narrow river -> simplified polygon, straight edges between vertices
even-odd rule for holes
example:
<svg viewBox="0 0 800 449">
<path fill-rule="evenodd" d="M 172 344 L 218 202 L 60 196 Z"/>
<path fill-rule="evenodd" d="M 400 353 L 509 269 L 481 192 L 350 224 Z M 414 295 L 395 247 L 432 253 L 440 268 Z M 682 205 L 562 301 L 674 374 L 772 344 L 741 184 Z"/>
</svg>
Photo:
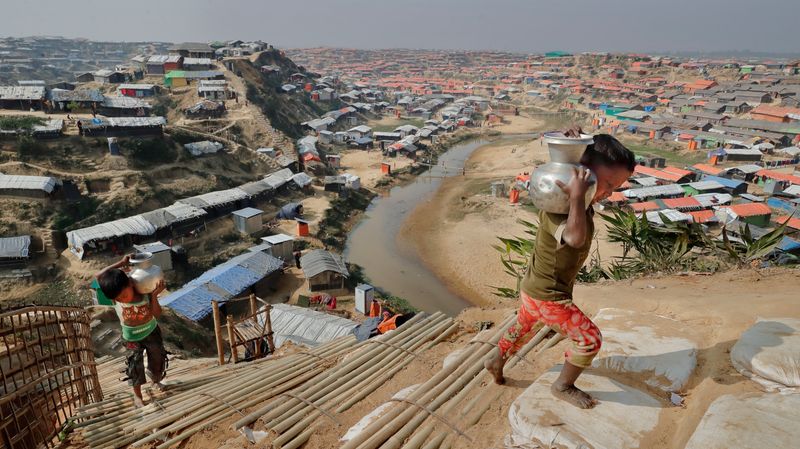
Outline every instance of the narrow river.
<svg viewBox="0 0 800 449">
<path fill-rule="evenodd" d="M 387 196 L 376 197 L 366 211 L 366 217 L 351 231 L 346 245 L 345 256 L 348 261 L 362 266 L 366 275 L 374 285 L 393 295 L 407 299 L 416 308 L 430 312 L 441 311 L 452 316 L 470 305 L 466 300 L 450 291 L 421 261 L 413 247 L 398 240 L 398 233 L 404 221 L 417 205 L 427 200 L 439 187 L 444 177 L 460 176 L 465 162 L 476 149 L 491 141 L 478 139 L 456 145 L 439 157 L 439 163 L 420 175 L 409 184 L 392 188 Z M 492 139 L 520 138 L 516 135 Z"/>
</svg>

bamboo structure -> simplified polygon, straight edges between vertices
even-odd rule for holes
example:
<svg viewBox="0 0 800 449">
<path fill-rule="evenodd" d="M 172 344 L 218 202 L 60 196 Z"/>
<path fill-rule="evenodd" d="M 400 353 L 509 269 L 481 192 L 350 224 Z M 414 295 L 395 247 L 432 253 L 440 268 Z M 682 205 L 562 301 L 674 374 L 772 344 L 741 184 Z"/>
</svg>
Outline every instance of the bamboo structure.
<svg viewBox="0 0 800 449">
<path fill-rule="evenodd" d="M 275 348 L 271 324 L 271 305 L 267 303 L 259 310 L 257 306 L 258 301 L 265 302 L 252 294 L 248 297 L 250 310 L 250 314 L 238 320 L 234 320 L 231 316 L 227 317 L 225 325 L 228 343 L 231 350 L 231 360 L 234 364 L 239 362 L 239 347 L 243 348 L 245 359 L 258 359 L 265 355 L 262 350 L 262 342 L 267 341 L 268 353 L 274 353 Z M 219 307 L 217 301 L 212 301 L 213 320 L 216 340 L 219 365 L 225 364 L 223 325 L 221 321 Z M 263 324 L 259 324 L 259 318 L 263 317 Z"/>
<path fill-rule="evenodd" d="M 369 340 L 363 346 L 312 383 L 308 383 L 292 391 L 291 395 L 273 400 L 234 423 L 233 428 L 239 429 L 261 419 L 276 436 L 272 442 L 273 447 L 295 448 L 304 444 L 315 431 L 319 419 L 328 419 L 339 425 L 335 415 L 345 411 L 373 392 L 412 361 L 419 354 L 450 335 L 458 326 L 449 318 L 440 313 L 429 315 L 417 315 L 395 331 Z"/>
<path fill-rule="evenodd" d="M 47 307 L 31 306 L 0 313 L 0 432 L 0 449 L 31 449 L 41 447 L 52 447 L 58 433 L 68 422 L 79 406 L 102 400 L 103 395 L 98 378 L 92 346 L 89 316 L 84 309 L 69 307 Z"/>
<path fill-rule="evenodd" d="M 496 344 L 516 318 L 512 315 L 493 331 L 479 334 L 471 340 L 455 362 L 449 364 L 416 389 L 406 398 L 370 424 L 361 432 L 343 445 L 341 449 L 422 449 L 458 447 L 457 438 L 469 438 L 465 432 L 470 427 L 477 423 L 493 402 L 491 392 L 496 400 L 498 393 L 491 388 L 492 382 L 484 367 L 484 361 L 498 354 Z M 506 369 L 510 369 L 544 341 L 552 329 L 538 325 L 532 330 L 537 333 L 518 353 L 507 362 Z M 480 338 L 487 333 L 491 335 L 486 339 Z M 558 340 L 552 339 L 548 343 L 553 344 Z"/>
</svg>

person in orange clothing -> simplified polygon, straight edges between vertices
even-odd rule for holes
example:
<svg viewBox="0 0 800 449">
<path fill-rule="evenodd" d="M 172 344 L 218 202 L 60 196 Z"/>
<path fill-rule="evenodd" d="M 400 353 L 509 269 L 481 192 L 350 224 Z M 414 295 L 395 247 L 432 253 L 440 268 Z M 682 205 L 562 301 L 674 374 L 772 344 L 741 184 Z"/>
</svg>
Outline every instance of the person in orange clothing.
<svg viewBox="0 0 800 449">
<path fill-rule="evenodd" d="M 381 316 L 381 307 L 380 303 L 377 299 L 373 299 L 370 304 L 369 317 L 372 318 Z"/>
<path fill-rule="evenodd" d="M 378 326 L 378 331 L 382 334 L 386 333 L 397 328 L 397 319 L 403 315 L 399 314 L 396 314 L 392 316 L 389 311 L 383 311 L 383 320 Z"/>
</svg>

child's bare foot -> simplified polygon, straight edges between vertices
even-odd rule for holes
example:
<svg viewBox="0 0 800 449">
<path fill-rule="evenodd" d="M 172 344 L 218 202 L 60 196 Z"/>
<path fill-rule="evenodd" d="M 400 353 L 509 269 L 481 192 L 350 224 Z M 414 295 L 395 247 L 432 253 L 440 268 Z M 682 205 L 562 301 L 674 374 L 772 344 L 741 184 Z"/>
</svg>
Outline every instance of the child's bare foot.
<svg viewBox="0 0 800 449">
<path fill-rule="evenodd" d="M 551 391 L 554 396 L 582 409 L 588 409 L 593 408 L 596 402 L 591 396 L 573 385 L 566 384 L 554 383 L 551 387 Z"/>
<path fill-rule="evenodd" d="M 484 361 L 484 366 L 488 372 L 492 375 L 495 383 L 499 385 L 504 385 L 505 381 L 503 373 L 504 360 L 499 355 L 491 359 Z"/>
<path fill-rule="evenodd" d="M 160 392 L 165 392 L 167 389 L 167 387 L 163 384 L 159 382 L 155 383 L 153 383 L 153 388 Z"/>
<path fill-rule="evenodd" d="M 133 398 L 134 403 L 134 407 L 138 409 L 138 408 L 142 408 L 144 405 L 142 398 L 138 397 L 139 396 L 134 396 L 134 400 Z"/>
</svg>

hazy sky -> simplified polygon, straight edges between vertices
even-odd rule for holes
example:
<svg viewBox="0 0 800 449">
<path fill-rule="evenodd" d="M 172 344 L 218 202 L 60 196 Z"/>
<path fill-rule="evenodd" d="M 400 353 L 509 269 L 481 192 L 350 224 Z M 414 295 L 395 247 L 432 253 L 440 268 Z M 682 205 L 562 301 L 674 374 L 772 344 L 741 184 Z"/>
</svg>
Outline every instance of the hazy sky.
<svg viewBox="0 0 800 449">
<path fill-rule="evenodd" d="M 0 31 L 1 36 L 58 35 L 104 40 L 204 41 L 234 39 L 259 39 L 284 47 L 331 46 L 365 48 L 414 48 L 489 49 L 537 52 L 557 49 L 571 51 L 714 51 L 747 50 L 767 52 L 800 52 L 800 40 L 797 36 L 800 0 L 412 0 L 310 0 L 306 1 L 240 0 L 2 0 Z"/>
</svg>

